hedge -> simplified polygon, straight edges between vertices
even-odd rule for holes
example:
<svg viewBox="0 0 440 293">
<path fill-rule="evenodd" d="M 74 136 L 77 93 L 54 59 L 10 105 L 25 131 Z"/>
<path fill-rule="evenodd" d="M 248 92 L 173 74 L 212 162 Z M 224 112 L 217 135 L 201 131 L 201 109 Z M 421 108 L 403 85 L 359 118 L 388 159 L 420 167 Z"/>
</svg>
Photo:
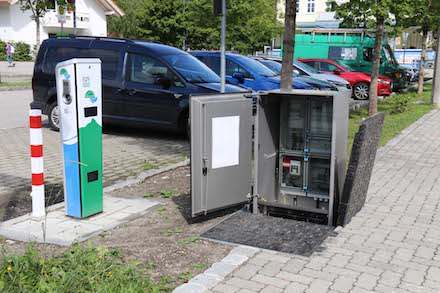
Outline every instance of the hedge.
<svg viewBox="0 0 440 293">
<path fill-rule="evenodd" d="M 31 46 L 30 45 L 23 42 L 9 42 L 14 46 L 15 50 L 15 51 L 12 57 L 14 61 L 31 61 L 32 59 L 31 50 Z M 0 61 L 5 61 L 7 60 L 6 49 L 6 44 L 4 41 L 0 40 Z"/>
</svg>

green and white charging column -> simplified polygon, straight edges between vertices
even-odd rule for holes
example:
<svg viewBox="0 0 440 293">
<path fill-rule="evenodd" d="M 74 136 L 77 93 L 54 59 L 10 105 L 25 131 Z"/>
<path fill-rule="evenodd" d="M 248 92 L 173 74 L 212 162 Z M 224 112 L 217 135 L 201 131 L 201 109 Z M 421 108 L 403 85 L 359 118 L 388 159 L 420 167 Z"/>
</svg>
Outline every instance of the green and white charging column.
<svg viewBox="0 0 440 293">
<path fill-rule="evenodd" d="M 56 71 L 57 94 L 60 117 L 60 128 L 62 140 L 62 148 L 64 168 L 64 191 L 66 210 L 66 215 L 78 218 L 84 218 L 99 213 L 103 211 L 102 155 L 102 97 L 101 64 L 100 59 L 71 59 L 57 64 Z"/>
</svg>

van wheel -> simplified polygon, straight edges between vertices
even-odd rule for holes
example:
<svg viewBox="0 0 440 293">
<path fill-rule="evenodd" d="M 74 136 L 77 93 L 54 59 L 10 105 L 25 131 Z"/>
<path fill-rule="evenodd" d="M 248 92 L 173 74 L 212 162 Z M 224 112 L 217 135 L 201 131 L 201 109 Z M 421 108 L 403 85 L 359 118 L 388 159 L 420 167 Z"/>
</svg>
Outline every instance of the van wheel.
<svg viewBox="0 0 440 293">
<path fill-rule="evenodd" d="M 355 85 L 353 88 L 353 94 L 356 100 L 368 100 L 369 98 L 369 84 L 364 82 L 360 82 L 356 84 Z"/>
<path fill-rule="evenodd" d="M 59 131 L 60 125 L 60 115 L 59 108 L 57 104 L 57 102 L 55 102 L 51 104 L 48 111 L 49 125 L 51 129 L 55 131 Z"/>
</svg>

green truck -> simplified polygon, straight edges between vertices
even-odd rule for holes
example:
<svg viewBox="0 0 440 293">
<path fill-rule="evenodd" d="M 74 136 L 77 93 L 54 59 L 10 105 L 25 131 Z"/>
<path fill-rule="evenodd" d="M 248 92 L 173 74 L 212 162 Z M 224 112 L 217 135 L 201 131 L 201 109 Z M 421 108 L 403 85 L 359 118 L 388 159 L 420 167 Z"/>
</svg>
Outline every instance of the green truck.
<svg viewBox="0 0 440 293">
<path fill-rule="evenodd" d="M 295 49 L 294 56 L 295 60 L 299 58 L 318 58 L 334 60 L 345 64 L 358 71 L 371 73 L 372 65 L 373 51 L 375 39 L 367 34 L 365 30 L 359 29 L 314 29 L 309 32 L 295 35 Z M 394 90 L 400 90 L 406 88 L 407 84 L 407 70 L 399 65 L 390 46 L 384 42 L 381 57 L 380 74 L 393 78 Z"/>
</svg>

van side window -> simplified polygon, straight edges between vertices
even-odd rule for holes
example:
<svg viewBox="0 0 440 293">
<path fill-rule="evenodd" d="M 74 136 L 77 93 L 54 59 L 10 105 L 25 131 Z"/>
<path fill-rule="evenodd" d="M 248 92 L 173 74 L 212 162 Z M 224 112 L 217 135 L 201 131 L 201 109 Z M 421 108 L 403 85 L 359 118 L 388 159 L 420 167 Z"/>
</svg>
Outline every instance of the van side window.
<svg viewBox="0 0 440 293">
<path fill-rule="evenodd" d="M 51 47 L 47 50 L 46 54 L 43 68 L 46 73 L 53 74 L 55 70 L 56 65 L 60 62 L 68 60 L 74 58 L 89 57 L 87 53 L 88 49 L 84 49 L 68 47 Z"/>
<path fill-rule="evenodd" d="M 229 59 L 226 59 L 226 75 L 231 76 L 234 74 L 232 73 L 238 72 L 242 73 L 245 78 L 249 78 L 253 79 L 253 76 L 248 72 L 241 66 L 235 62 Z"/>
<path fill-rule="evenodd" d="M 373 60 L 373 48 L 364 48 L 363 51 L 363 60 L 365 61 L 372 62 Z"/>
<path fill-rule="evenodd" d="M 119 62 L 120 58 L 120 52 L 115 50 L 95 49 L 90 49 L 89 58 L 97 58 L 101 59 L 102 63 L 101 67 L 102 69 L 102 78 L 108 80 L 113 80 L 115 79 L 117 75 Z"/>
<path fill-rule="evenodd" d="M 127 78 L 129 81 L 143 83 L 152 85 L 157 83 L 157 79 L 160 77 L 166 77 L 172 80 L 176 79 L 173 73 L 163 64 L 157 60 L 149 56 L 145 55 L 137 54 L 133 54 L 129 53 L 128 58 Z"/>
<path fill-rule="evenodd" d="M 333 60 L 355 60 L 357 59 L 358 49 L 355 47 L 342 47 L 330 46 L 329 49 L 328 55 L 328 59 Z"/>
</svg>

